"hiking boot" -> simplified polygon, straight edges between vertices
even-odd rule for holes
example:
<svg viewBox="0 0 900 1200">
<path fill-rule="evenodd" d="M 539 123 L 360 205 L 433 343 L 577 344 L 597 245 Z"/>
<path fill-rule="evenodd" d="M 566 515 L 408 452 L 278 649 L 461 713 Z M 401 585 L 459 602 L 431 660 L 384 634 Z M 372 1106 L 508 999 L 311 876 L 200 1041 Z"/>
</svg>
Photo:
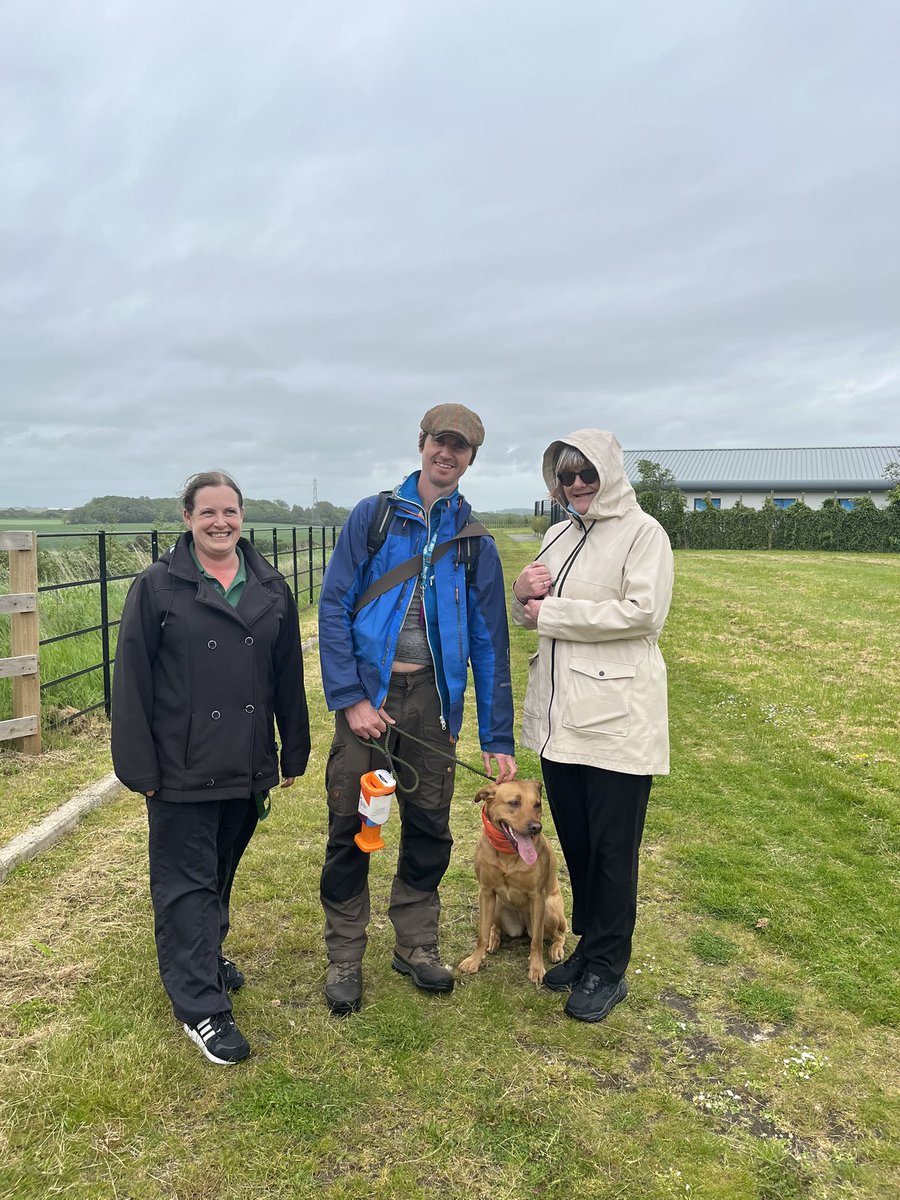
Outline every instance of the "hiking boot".
<svg viewBox="0 0 900 1200">
<path fill-rule="evenodd" d="M 451 992 L 454 986 L 454 978 L 452 972 L 439 961 L 437 942 L 415 947 L 395 946 L 392 964 L 393 969 L 411 977 L 416 987 L 427 992 L 438 993 Z"/>
<path fill-rule="evenodd" d="M 245 984 L 245 978 L 243 974 L 234 962 L 220 955 L 218 957 L 218 969 L 226 992 L 236 992 Z"/>
<path fill-rule="evenodd" d="M 362 994 L 362 963 L 358 960 L 329 962 L 324 992 L 330 1011 L 336 1015 L 347 1015 L 360 1009 Z"/>
<path fill-rule="evenodd" d="M 564 1012 L 572 1018 L 587 1022 L 598 1022 L 606 1018 L 616 1004 L 624 1000 L 628 992 L 627 982 L 623 978 L 614 983 L 606 983 L 590 970 L 586 969 L 571 994 L 564 1008 Z"/>
<path fill-rule="evenodd" d="M 250 1046 L 236 1025 L 231 1012 L 222 1012 L 202 1020 L 194 1025 L 184 1024 L 183 1028 L 188 1037 L 198 1045 L 207 1059 L 218 1065 L 231 1065 L 244 1059 L 250 1054 Z"/>
<path fill-rule="evenodd" d="M 543 979 L 543 986 L 552 991 L 558 992 L 567 991 L 577 985 L 585 970 L 586 962 L 579 949 L 577 948 L 567 959 L 548 970 Z"/>
</svg>

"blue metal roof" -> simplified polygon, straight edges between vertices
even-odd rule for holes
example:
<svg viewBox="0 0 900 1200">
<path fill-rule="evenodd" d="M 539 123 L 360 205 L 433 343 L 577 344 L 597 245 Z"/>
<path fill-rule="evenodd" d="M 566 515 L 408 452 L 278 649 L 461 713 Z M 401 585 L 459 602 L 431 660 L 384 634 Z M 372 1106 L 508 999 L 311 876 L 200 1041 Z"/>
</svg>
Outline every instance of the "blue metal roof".
<svg viewBox="0 0 900 1200">
<path fill-rule="evenodd" d="M 632 482 L 639 480 L 638 461 L 644 458 L 671 471 L 681 489 L 693 491 L 726 486 L 762 490 L 774 488 L 885 489 L 892 485 L 883 474 L 889 462 L 900 463 L 900 446 L 871 447 L 754 448 L 659 450 L 624 450 L 625 469 Z"/>
</svg>

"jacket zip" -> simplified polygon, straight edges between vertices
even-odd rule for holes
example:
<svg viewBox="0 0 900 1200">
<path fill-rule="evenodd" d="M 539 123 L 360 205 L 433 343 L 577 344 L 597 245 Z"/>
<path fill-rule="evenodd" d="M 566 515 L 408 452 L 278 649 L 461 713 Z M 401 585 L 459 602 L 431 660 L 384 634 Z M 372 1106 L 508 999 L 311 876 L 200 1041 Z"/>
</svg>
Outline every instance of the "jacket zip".
<svg viewBox="0 0 900 1200">
<path fill-rule="evenodd" d="M 553 585 L 557 597 L 561 596 L 565 583 L 575 561 L 580 553 L 595 522 L 587 529 L 580 517 L 576 518 L 582 530 L 582 537 L 574 549 L 564 561 L 557 575 Z M 547 709 L 548 733 L 540 752 L 542 757 L 552 734 L 552 710 L 555 693 L 555 666 L 557 638 L 551 638 L 551 656 L 550 667 L 551 683 Z"/>
<path fill-rule="evenodd" d="M 437 673 L 436 662 L 429 632 L 427 609 L 425 601 L 425 590 L 423 586 L 422 603 L 422 612 L 427 644 L 432 662 L 432 667 L 435 678 L 435 689 L 438 695 L 440 711 L 439 719 L 442 730 L 447 730 L 447 722 L 444 710 L 443 698 L 437 682 Z M 435 504 L 440 503 L 441 498 L 437 498 L 426 513 L 424 506 L 413 501 L 408 500 L 404 497 L 408 505 L 418 507 L 421 511 L 425 527 L 425 543 L 422 549 L 423 555 L 431 536 L 431 515 Z M 406 618 L 414 596 L 416 583 L 414 582 L 397 632 Z M 434 573 L 432 568 L 427 586 L 434 587 Z M 387 648 L 381 665 L 386 663 L 388 653 Z M 460 659 L 462 656 L 462 642 L 460 633 Z M 459 630 L 459 619 L 456 624 Z"/>
</svg>

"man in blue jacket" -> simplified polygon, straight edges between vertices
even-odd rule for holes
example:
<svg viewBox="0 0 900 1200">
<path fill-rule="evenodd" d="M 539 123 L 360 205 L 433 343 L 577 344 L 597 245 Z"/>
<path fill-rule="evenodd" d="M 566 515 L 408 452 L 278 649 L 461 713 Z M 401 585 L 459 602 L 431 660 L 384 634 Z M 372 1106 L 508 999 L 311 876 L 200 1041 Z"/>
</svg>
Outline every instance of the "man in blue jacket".
<svg viewBox="0 0 900 1200">
<path fill-rule="evenodd" d="M 387 764 L 384 755 L 365 744 L 387 736 L 391 756 L 408 762 L 419 776 L 416 787 L 407 767 L 398 766 L 399 853 L 388 912 L 397 937 L 392 965 L 426 992 L 451 992 L 454 977 L 438 958 L 439 884 L 449 864 L 452 842 L 449 821 L 455 769 L 451 757 L 461 727 L 468 666 L 472 668 L 484 769 L 501 783 L 516 774 L 505 589 L 499 557 L 491 536 L 457 537 L 470 520 L 471 508 L 456 487 L 485 438 L 481 419 L 464 405 L 443 404 L 430 409 L 420 423 L 421 470 L 411 473 L 386 499 L 374 495 L 357 504 L 341 532 L 323 581 L 319 607 L 319 640 L 324 690 L 329 709 L 335 712 L 335 733 L 326 770 L 330 828 L 320 888 L 329 963 L 324 996 L 332 1012 L 343 1015 L 359 1009 L 362 995 L 362 963 L 369 919 L 368 854 L 358 848 L 360 776 Z"/>
</svg>

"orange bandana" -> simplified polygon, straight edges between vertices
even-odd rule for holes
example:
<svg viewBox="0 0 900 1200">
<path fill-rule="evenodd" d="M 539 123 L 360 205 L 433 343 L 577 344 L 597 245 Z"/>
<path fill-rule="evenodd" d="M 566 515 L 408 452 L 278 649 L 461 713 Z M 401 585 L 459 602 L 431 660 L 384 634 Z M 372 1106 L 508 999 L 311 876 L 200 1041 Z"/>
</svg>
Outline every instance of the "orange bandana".
<svg viewBox="0 0 900 1200">
<path fill-rule="evenodd" d="M 486 805 L 482 807 L 481 813 L 485 836 L 486 836 L 491 846 L 496 850 L 501 853 L 513 854 L 517 853 L 516 847 L 513 846 L 502 831 L 490 822 L 486 814 Z"/>
</svg>

